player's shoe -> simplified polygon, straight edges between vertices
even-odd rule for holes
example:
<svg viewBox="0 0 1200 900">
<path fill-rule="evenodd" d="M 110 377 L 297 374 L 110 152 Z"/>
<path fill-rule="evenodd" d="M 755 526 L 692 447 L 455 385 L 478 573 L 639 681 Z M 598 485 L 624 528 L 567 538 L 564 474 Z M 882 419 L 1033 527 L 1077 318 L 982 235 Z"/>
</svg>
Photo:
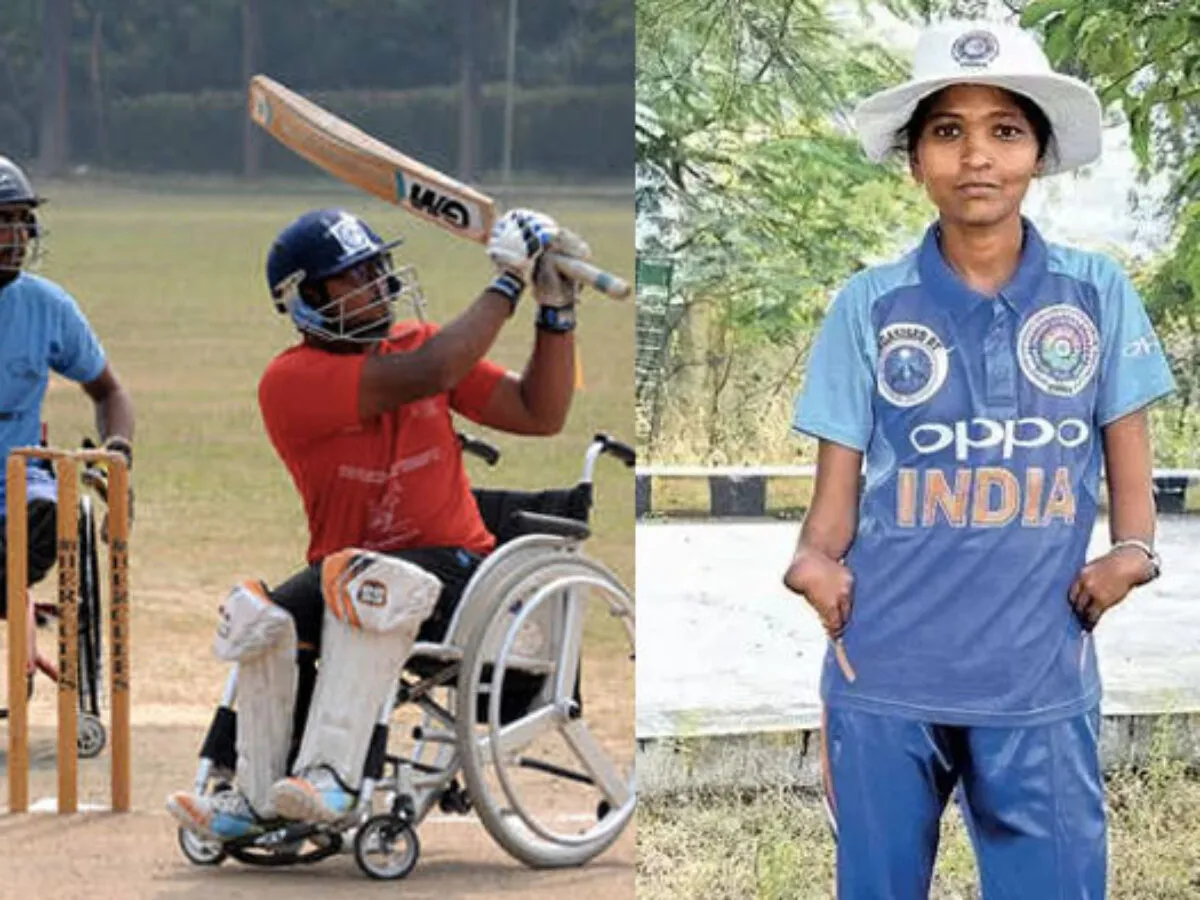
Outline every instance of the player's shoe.
<svg viewBox="0 0 1200 900">
<path fill-rule="evenodd" d="M 344 817 L 354 809 L 358 797 L 343 785 L 331 769 L 324 766 L 317 766 L 295 776 L 276 782 L 271 791 L 271 801 L 280 816 L 286 819 L 307 822 L 333 822 Z"/>
<path fill-rule="evenodd" d="M 185 828 L 208 838 L 222 842 L 264 833 L 266 829 L 241 792 L 232 788 L 209 795 L 201 795 L 183 791 L 172 794 L 167 801 L 167 810 Z"/>
</svg>

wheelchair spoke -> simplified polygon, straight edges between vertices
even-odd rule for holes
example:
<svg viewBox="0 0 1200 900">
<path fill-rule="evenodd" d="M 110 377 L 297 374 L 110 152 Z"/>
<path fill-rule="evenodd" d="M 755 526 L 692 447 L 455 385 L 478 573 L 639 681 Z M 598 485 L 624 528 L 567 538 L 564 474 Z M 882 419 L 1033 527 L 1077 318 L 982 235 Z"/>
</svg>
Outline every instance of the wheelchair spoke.
<svg viewBox="0 0 1200 900">
<path fill-rule="evenodd" d="M 609 801 L 615 806 L 621 807 L 631 796 L 630 786 L 618 771 L 582 719 L 575 719 L 566 723 L 561 730 L 566 741 Z"/>
<path fill-rule="evenodd" d="M 509 758 L 533 742 L 537 737 L 553 728 L 561 717 L 557 708 L 551 704 L 499 729 L 496 751 L 501 758 Z M 493 752 L 491 737 L 485 736 L 479 739 L 480 752 L 485 754 Z"/>
<path fill-rule="evenodd" d="M 574 697 L 576 680 L 578 676 L 584 629 L 583 602 L 573 589 L 565 592 L 562 602 L 565 607 L 562 630 L 562 639 L 557 662 L 555 676 L 554 699 L 558 702 L 569 700 Z"/>
</svg>

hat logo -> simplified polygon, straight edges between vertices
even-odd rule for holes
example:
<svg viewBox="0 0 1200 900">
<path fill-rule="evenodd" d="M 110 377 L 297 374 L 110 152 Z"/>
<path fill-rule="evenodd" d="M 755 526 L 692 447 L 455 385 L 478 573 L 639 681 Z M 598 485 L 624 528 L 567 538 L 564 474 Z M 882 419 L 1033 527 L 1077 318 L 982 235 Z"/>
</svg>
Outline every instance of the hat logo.
<svg viewBox="0 0 1200 900">
<path fill-rule="evenodd" d="M 997 39 L 991 32 L 979 30 L 964 33 L 956 39 L 951 49 L 952 58 L 962 67 L 967 68 L 985 68 L 995 59 L 999 52 L 999 47 Z"/>
</svg>

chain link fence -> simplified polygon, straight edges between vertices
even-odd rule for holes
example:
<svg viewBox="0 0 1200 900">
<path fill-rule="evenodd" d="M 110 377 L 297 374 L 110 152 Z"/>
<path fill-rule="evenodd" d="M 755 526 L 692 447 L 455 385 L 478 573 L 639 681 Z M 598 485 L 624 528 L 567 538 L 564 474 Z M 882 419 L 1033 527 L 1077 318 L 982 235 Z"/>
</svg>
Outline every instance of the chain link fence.
<svg viewBox="0 0 1200 900">
<path fill-rule="evenodd" d="M 639 256 L 636 265 L 636 330 L 635 385 L 638 440 L 644 447 L 658 429 L 668 372 L 672 334 L 684 315 L 684 305 L 680 298 L 675 297 L 672 290 L 675 265 L 672 259 Z"/>
</svg>

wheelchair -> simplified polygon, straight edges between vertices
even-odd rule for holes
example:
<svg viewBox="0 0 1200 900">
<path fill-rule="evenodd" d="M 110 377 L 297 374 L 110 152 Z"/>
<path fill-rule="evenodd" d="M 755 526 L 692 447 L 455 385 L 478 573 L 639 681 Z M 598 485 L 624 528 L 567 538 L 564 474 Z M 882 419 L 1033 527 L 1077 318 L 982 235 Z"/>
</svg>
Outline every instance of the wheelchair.
<svg viewBox="0 0 1200 900">
<path fill-rule="evenodd" d="M 357 804 L 341 821 L 323 824 L 280 821 L 265 833 L 218 843 L 181 827 L 177 839 L 186 859 L 197 865 L 217 865 L 230 858 L 247 865 L 284 866 L 313 863 L 351 849 L 358 866 L 371 879 L 404 879 L 416 865 L 421 850 L 416 828 L 435 808 L 447 815 L 476 813 L 489 834 L 511 856 L 534 869 L 581 866 L 612 846 L 633 816 L 636 800 L 631 726 L 625 751 L 614 755 L 597 733 L 606 730 L 603 720 L 586 720 L 581 688 L 585 638 L 605 622 L 615 621 L 619 652 L 629 664 L 631 717 L 635 622 L 633 597 L 611 570 L 582 553 L 593 501 L 593 473 L 599 459 L 608 454 L 632 469 L 636 459 L 632 447 L 598 433 L 586 451 L 581 479 L 572 488 L 534 492 L 475 489 L 476 502 L 498 545 L 469 580 L 439 642 L 417 641 L 397 681 L 395 699 L 379 712 Z M 199 794 L 231 789 L 235 769 L 237 667 L 233 668 L 202 748 L 193 790 Z M 388 742 L 399 715 L 411 724 L 409 753 L 392 753 Z M 487 443 L 460 435 L 462 450 L 495 465 L 500 453 Z M 583 812 L 562 816 L 567 793 L 583 794 Z M 561 738 L 558 747 L 541 745 L 542 738 Z"/>
<path fill-rule="evenodd" d="M 107 482 L 103 470 L 95 464 L 86 464 L 81 471 L 81 480 L 85 490 L 80 493 L 78 505 L 79 573 L 77 603 L 78 642 L 77 646 L 79 715 L 76 745 L 78 756 L 85 759 L 97 758 L 107 746 L 107 730 L 102 720 L 101 703 L 103 677 L 102 612 L 102 588 L 97 531 L 97 506 L 104 507 L 107 501 Z M 35 643 L 29 651 L 36 670 L 27 678 L 27 697 L 32 698 L 35 688 L 35 676 L 38 671 L 56 685 L 60 676 L 56 662 L 40 653 Z M 57 603 L 36 602 L 34 606 L 35 622 L 40 629 L 59 617 Z M 82 445 L 84 449 L 95 449 L 95 443 L 85 438 Z M 0 708 L 0 719 L 8 718 L 8 710 Z M 8 627 L 12 628 L 13 617 L 10 610 Z"/>
</svg>

